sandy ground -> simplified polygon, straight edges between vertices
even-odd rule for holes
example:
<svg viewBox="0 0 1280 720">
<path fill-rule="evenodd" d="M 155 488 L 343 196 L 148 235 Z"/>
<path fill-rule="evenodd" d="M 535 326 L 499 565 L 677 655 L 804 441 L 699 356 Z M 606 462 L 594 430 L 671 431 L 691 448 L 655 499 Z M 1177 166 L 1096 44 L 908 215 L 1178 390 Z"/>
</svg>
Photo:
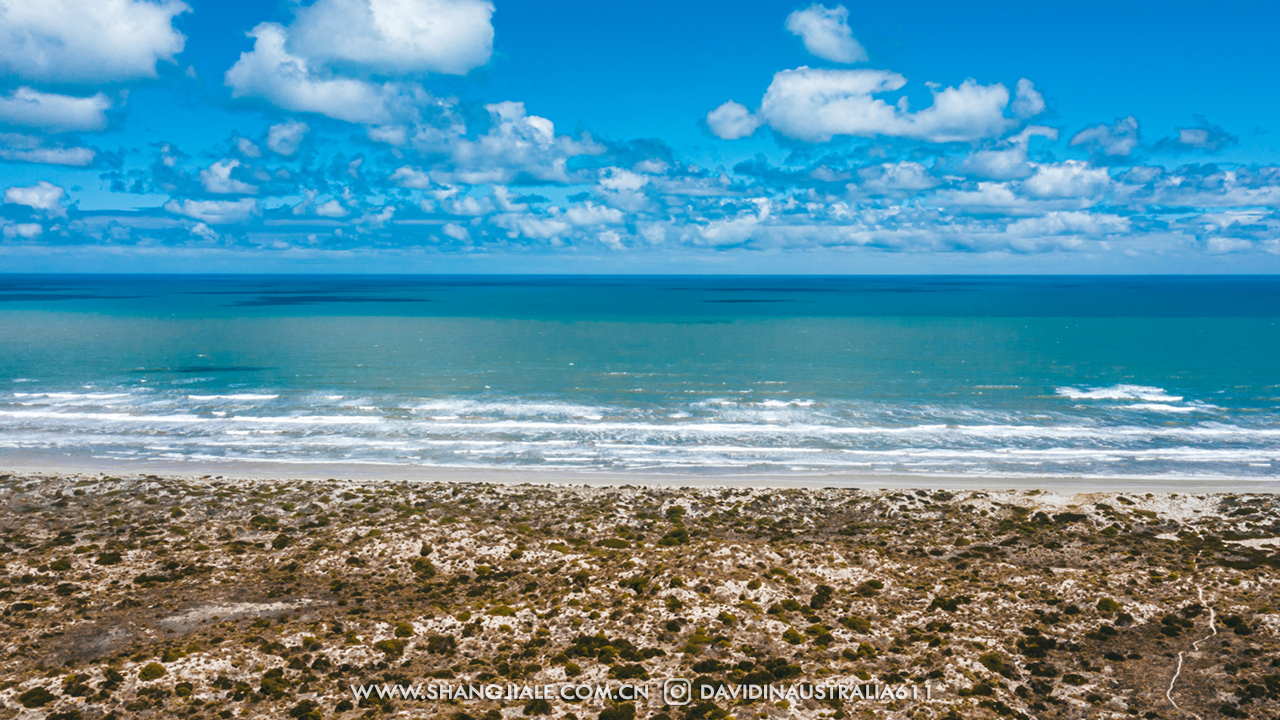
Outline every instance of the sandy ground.
<svg viewBox="0 0 1280 720">
<path fill-rule="evenodd" d="M 895 478 L 759 478 L 563 475 L 455 471 L 335 477 L 327 473 L 181 474 L 101 468 L 92 472 L 0 471 L 0 718 L 88 720 L 107 718 L 387 718 L 603 720 L 687 720 L 819 718 L 1272 718 L 1280 716 L 1280 502 L 1274 493 L 1150 490 L 1131 480 L 1047 488 L 974 486 L 973 479 Z M 538 699 L 354 697 L 351 687 L 368 683 L 388 688 L 635 685 L 650 688 L 649 698 Z M 662 696 L 662 686 L 674 677 L 711 689 L 710 697 L 683 706 Z M 813 688 L 832 685 L 858 691 L 846 698 L 820 698 Z M 751 687 L 775 687 L 778 697 L 749 698 Z"/>
<path fill-rule="evenodd" d="M 765 474 L 580 471 L 528 469 L 460 468 L 320 462 L 247 463 L 130 462 L 96 459 L 89 463 L 72 462 L 63 457 L 9 456 L 2 465 L 11 472 L 62 474 L 113 472 L 120 474 L 148 473 L 173 477 L 212 477 L 266 479 L 297 478 L 319 480 L 338 478 L 369 481 L 522 483 L 591 486 L 644 485 L 673 487 L 810 488 L 935 488 L 953 490 L 1048 490 L 1069 494 L 1113 491 L 1119 489 L 1135 492 L 1261 492 L 1280 493 L 1280 476 L 1270 478 L 1125 476 L 979 476 L 975 475 L 834 473 L 824 474 Z"/>
</svg>

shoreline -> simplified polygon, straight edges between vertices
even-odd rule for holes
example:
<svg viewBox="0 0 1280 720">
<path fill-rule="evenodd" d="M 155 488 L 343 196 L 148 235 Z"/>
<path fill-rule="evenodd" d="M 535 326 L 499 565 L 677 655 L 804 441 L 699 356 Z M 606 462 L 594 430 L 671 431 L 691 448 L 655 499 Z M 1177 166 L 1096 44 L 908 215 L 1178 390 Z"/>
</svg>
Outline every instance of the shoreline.
<svg viewBox="0 0 1280 720">
<path fill-rule="evenodd" d="M 551 468 L 484 468 L 324 462 L 167 462 L 97 459 L 92 462 L 34 461 L 28 458 L 13 463 L 0 456 L 0 472 L 64 475 L 122 474 L 152 474 L 195 479 L 219 475 L 230 480 L 282 480 L 286 479 L 448 483 L 479 482 L 506 485 L 583 485 L 599 487 L 646 486 L 677 488 L 720 487 L 774 489 L 911 489 L 922 488 L 952 490 L 1041 490 L 1069 494 L 1129 491 L 1160 493 L 1280 493 L 1280 478 L 1127 476 L 981 475 L 885 473 L 846 473 L 800 474 L 711 472 L 689 473 L 640 472 Z"/>
</svg>

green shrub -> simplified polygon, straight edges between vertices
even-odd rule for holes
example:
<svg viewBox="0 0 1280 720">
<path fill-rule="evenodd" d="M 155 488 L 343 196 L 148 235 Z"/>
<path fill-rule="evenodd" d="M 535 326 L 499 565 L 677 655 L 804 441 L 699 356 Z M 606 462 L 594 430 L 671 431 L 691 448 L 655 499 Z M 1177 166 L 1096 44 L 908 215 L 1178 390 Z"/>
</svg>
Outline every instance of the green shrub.
<svg viewBox="0 0 1280 720">
<path fill-rule="evenodd" d="M 398 639 L 385 639 L 374 644 L 375 648 L 382 651 L 388 655 L 393 656 L 398 656 L 403 654 L 405 647 L 405 642 Z"/>
<path fill-rule="evenodd" d="M 678 527 L 666 533 L 658 542 L 658 546 L 669 546 L 686 545 L 689 541 L 689 533 L 684 527 Z"/>
<path fill-rule="evenodd" d="M 41 707 L 53 701 L 55 697 L 50 691 L 42 687 L 37 687 L 29 690 L 18 696 L 18 702 L 27 708 L 34 708 Z"/>
</svg>

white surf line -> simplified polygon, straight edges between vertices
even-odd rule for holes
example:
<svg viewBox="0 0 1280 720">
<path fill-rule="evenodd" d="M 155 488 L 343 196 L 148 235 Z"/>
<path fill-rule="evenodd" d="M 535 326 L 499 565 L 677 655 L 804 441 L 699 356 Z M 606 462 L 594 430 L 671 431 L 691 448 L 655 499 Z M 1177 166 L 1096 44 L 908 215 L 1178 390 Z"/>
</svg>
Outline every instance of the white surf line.
<svg viewBox="0 0 1280 720">
<path fill-rule="evenodd" d="M 1166 692 L 1166 698 L 1176 711 L 1187 714 L 1199 720 L 1204 720 L 1199 715 L 1181 708 L 1172 697 L 1173 690 L 1181 671 L 1184 659 L 1184 653 L 1179 651 L 1177 667 Z M 1210 605 L 1210 628 L 1212 633 L 1192 643 L 1193 651 L 1198 651 L 1199 644 L 1217 635 L 1216 626 L 1216 613 Z M 1201 605 L 1205 604 L 1202 586 L 1197 586 L 1198 597 Z"/>
</svg>

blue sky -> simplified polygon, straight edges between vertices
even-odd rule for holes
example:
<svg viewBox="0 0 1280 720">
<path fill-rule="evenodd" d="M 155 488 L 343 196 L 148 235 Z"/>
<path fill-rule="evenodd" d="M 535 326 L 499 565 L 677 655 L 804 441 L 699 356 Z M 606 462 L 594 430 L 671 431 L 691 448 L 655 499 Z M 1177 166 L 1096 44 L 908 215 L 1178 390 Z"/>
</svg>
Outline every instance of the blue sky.
<svg viewBox="0 0 1280 720">
<path fill-rule="evenodd" d="M 1270 3 L 902 2 L 893 4 L 532 2 L 528 0 L 322 0 L 274 3 L 123 0 L 0 0 L 0 271 L 751 272 L 1229 272 L 1280 272 L 1280 100 L 1275 92 L 1280 60 L 1270 36 L 1280 14 Z"/>
</svg>

